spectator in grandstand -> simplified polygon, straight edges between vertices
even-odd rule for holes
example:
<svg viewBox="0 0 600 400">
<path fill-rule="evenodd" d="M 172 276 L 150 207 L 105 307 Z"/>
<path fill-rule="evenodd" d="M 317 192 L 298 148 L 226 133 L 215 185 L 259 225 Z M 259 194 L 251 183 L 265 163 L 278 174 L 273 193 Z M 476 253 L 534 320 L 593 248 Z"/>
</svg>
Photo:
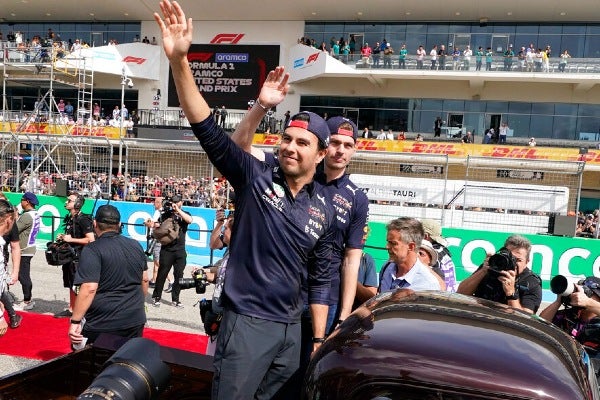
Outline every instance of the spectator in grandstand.
<svg viewBox="0 0 600 400">
<path fill-rule="evenodd" d="M 377 135 L 376 139 L 381 140 L 386 140 L 387 136 L 383 129 L 381 129 L 379 134 Z"/>
<path fill-rule="evenodd" d="M 381 48 L 380 42 L 376 42 L 374 48 L 373 46 L 372 52 L 373 68 L 379 68 L 380 64 Z"/>
<path fill-rule="evenodd" d="M 481 71 L 482 64 L 483 60 L 483 57 L 485 54 L 482 46 L 479 46 L 475 54 L 476 64 L 476 71 Z"/>
<path fill-rule="evenodd" d="M 461 138 L 462 143 L 473 143 L 473 137 L 471 131 L 467 131 L 466 135 Z"/>
<path fill-rule="evenodd" d="M 460 60 L 461 52 L 459 47 L 457 46 L 455 46 L 452 52 L 452 60 L 453 64 L 452 69 L 455 70 L 459 70 L 460 68 Z"/>
<path fill-rule="evenodd" d="M 471 57 L 473 56 L 473 52 L 468 44 L 463 52 L 463 69 L 468 71 L 470 69 L 470 65 Z"/>
<path fill-rule="evenodd" d="M 513 256 L 501 256 L 515 264 L 515 269 L 505 270 L 498 270 L 494 264 L 490 266 L 489 261 L 492 255 L 488 254 L 481 266 L 470 276 L 461 282 L 456 291 L 461 294 L 471 295 L 505 304 L 530 313 L 536 313 L 542 301 L 541 279 L 526 266 L 530 262 L 531 242 L 523 236 L 513 235 L 506 238 L 503 248 Z"/>
<path fill-rule="evenodd" d="M 406 44 L 403 43 L 399 52 L 399 59 L 398 57 L 399 63 L 399 68 L 402 69 L 406 69 L 406 58 L 408 54 L 408 51 L 406 47 Z"/>
<path fill-rule="evenodd" d="M 560 55 L 560 60 L 558 68 L 559 72 L 565 72 L 566 67 L 568 62 L 568 59 L 572 57 L 571 56 L 566 48 Z"/>
<path fill-rule="evenodd" d="M 498 143 L 501 144 L 506 144 L 506 141 L 508 133 L 509 128 L 507 123 L 505 122 L 503 122 L 500 127 L 499 130 L 499 139 Z"/>
<path fill-rule="evenodd" d="M 531 137 L 528 142 L 528 146 L 531 147 L 535 147 L 536 145 L 536 141 L 534 137 Z"/>
<path fill-rule="evenodd" d="M 585 218 L 583 222 L 578 224 L 576 231 L 576 236 L 583 237 L 594 237 L 597 223 L 596 224 L 595 218 L 593 214 L 588 214 Z"/>
<path fill-rule="evenodd" d="M 372 132 L 370 131 L 368 127 L 364 127 L 362 132 L 361 137 L 366 139 L 373 138 L 374 136 Z"/>
<path fill-rule="evenodd" d="M 486 66 L 486 71 L 490 71 L 492 70 L 493 54 L 491 47 L 487 47 L 486 50 L 485 54 Z"/>
<path fill-rule="evenodd" d="M 414 140 L 417 141 L 422 141 L 424 140 L 423 136 L 419 133 L 418 133 L 415 138 Z"/>
<path fill-rule="evenodd" d="M 384 61 L 384 68 L 392 68 L 392 57 L 394 53 L 394 50 L 390 43 L 387 43 L 385 48 L 383 51 L 384 57 L 383 55 Z"/>
<path fill-rule="evenodd" d="M 444 70 L 446 69 L 445 65 L 447 53 L 445 46 L 446 45 L 440 45 L 438 52 L 438 56 L 439 68 L 440 70 Z"/>
</svg>

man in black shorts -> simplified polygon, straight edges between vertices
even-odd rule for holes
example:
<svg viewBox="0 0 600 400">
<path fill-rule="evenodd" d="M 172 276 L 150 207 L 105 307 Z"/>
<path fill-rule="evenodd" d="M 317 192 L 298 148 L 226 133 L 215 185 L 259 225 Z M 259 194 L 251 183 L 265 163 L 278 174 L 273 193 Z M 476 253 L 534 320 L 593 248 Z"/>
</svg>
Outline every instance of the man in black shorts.
<svg viewBox="0 0 600 400">
<path fill-rule="evenodd" d="M 64 287 L 69 289 L 69 307 L 61 312 L 55 314 L 54 317 L 58 318 L 71 317 L 75 301 L 76 295 L 73 289 L 74 277 L 79 261 L 79 256 L 83 247 L 95 240 L 92 222 L 92 219 L 88 215 L 81 213 L 81 209 L 84 203 L 84 197 L 76 193 L 71 193 L 68 197 L 65 207 L 69 212 L 64 221 L 65 229 L 65 233 L 57 235 L 57 240 L 69 243 L 75 251 L 76 256 L 74 260 L 62 266 Z"/>
</svg>

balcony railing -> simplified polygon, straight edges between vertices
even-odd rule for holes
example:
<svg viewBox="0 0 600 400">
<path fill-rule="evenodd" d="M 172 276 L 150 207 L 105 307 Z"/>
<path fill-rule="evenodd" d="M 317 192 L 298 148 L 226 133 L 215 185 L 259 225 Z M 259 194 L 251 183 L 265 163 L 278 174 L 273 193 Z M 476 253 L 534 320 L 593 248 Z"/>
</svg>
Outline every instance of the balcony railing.
<svg viewBox="0 0 600 400">
<path fill-rule="evenodd" d="M 569 58 L 566 63 L 562 63 L 562 59 L 557 57 L 551 58 L 546 66 L 535 61 L 521 61 L 515 56 L 509 63 L 505 63 L 505 58 L 501 56 L 493 56 L 488 67 L 485 56 L 481 62 L 481 66 L 478 71 L 476 57 L 472 56 L 467 63 L 462 56 L 456 61 L 450 56 L 446 56 L 445 62 L 442 67 L 438 59 L 435 64 L 435 68 L 432 68 L 431 58 L 427 55 L 420 64 L 416 55 L 408 55 L 402 64 L 399 57 L 396 53 L 386 61 L 386 57 L 382 55 L 378 58 L 373 56 L 365 57 L 357 54 L 353 55 L 339 55 L 333 57 L 348 65 L 359 69 L 386 70 L 386 69 L 429 70 L 444 72 L 450 71 L 455 72 L 508 72 L 539 73 L 600 73 L 600 58 Z"/>
</svg>

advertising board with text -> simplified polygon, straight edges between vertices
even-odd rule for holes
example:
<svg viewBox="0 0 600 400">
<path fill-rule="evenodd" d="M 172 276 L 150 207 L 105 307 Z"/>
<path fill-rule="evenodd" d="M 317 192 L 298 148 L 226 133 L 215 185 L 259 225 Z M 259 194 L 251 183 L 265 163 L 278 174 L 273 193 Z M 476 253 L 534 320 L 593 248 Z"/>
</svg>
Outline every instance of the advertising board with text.
<svg viewBox="0 0 600 400">
<path fill-rule="evenodd" d="M 280 49 L 279 45 L 240 45 L 196 44 L 191 46 L 188 55 L 188 59 L 196 85 L 210 107 L 223 107 L 234 109 L 248 109 L 248 101 L 256 99 L 269 71 L 279 65 Z M 179 103 L 171 72 L 169 78 L 168 107 L 178 107 Z"/>
</svg>

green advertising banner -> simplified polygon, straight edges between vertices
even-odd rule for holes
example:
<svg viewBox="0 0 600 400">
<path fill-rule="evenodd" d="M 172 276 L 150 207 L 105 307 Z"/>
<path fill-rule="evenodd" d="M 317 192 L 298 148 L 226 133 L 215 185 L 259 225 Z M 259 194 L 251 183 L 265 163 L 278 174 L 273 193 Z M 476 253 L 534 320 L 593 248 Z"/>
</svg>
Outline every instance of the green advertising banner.
<svg viewBox="0 0 600 400">
<path fill-rule="evenodd" d="M 568 277 L 581 278 L 588 276 L 600 276 L 600 239 L 562 237 L 546 235 L 532 235 L 524 234 L 532 243 L 530 268 L 542 278 L 544 289 L 549 289 L 550 278 L 560 274 Z M 456 278 L 460 281 L 469 276 L 483 261 L 487 254 L 492 254 L 499 250 L 510 233 L 491 232 L 485 231 L 450 228 L 444 228 L 443 235 L 448 242 L 448 247 L 456 267 Z M 375 258 L 379 269 L 387 260 L 387 253 L 385 249 L 386 233 L 385 223 L 369 222 L 370 232 L 366 245 L 366 250 Z"/>
<path fill-rule="evenodd" d="M 52 234 L 63 233 L 62 221 L 67 212 L 65 208 L 66 197 L 38 195 L 38 199 L 40 203 L 36 209 L 41 217 L 41 223 L 40 230 L 35 240 L 39 243 L 45 243 L 53 240 Z M 5 194 L 11 204 L 18 207 L 23 193 L 15 193 L 5 192 Z M 87 200 L 84 204 L 82 211 L 88 214 L 92 212 L 94 200 Z"/>
</svg>

